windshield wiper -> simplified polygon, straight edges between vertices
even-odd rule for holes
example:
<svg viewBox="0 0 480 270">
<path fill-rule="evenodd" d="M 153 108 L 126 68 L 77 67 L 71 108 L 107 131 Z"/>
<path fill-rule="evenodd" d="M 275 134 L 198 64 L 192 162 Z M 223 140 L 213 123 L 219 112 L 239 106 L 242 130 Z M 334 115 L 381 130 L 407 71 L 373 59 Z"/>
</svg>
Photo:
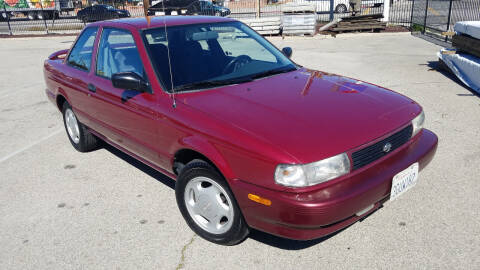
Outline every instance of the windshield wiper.
<svg viewBox="0 0 480 270">
<path fill-rule="evenodd" d="M 266 71 L 251 75 L 252 79 L 256 79 L 269 76 L 278 74 L 285 73 L 296 70 L 296 67 L 292 67 L 288 66 L 290 67 L 285 67 L 279 68 Z"/>
<path fill-rule="evenodd" d="M 202 89 L 211 87 L 215 87 L 227 85 L 235 84 L 252 81 L 253 79 L 250 77 L 242 77 L 244 78 L 230 79 L 222 80 L 204 81 L 193 83 L 182 85 L 175 87 L 175 91 L 182 91 L 191 90 Z"/>
</svg>

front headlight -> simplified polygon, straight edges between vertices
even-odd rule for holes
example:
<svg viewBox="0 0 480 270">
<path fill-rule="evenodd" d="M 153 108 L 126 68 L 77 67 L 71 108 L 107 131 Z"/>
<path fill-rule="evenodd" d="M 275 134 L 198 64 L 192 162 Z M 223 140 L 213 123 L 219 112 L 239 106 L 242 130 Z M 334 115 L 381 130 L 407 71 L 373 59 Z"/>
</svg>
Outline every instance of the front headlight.
<svg viewBox="0 0 480 270">
<path fill-rule="evenodd" d="M 412 124 L 413 128 L 412 137 L 413 137 L 421 130 L 422 130 L 425 119 L 425 116 L 423 110 L 419 115 L 412 120 Z"/>
<path fill-rule="evenodd" d="M 302 187 L 316 185 L 349 173 L 350 169 L 350 162 L 346 152 L 320 161 L 307 164 L 297 165 L 281 164 L 277 166 L 275 173 L 275 182 L 281 185 L 293 187 Z"/>
</svg>

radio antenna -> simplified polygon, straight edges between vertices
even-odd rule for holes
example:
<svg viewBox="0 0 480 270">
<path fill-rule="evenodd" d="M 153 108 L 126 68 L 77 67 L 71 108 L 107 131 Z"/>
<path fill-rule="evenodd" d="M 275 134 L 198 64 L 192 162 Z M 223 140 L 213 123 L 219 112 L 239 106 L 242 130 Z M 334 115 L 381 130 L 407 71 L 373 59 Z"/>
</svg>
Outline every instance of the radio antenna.
<svg viewBox="0 0 480 270">
<path fill-rule="evenodd" d="M 171 56 L 170 52 L 168 36 L 166 20 L 166 15 L 164 1 L 166 0 L 161 0 L 162 2 L 163 13 L 164 21 L 164 26 L 165 36 L 167 43 L 166 48 L 167 46 L 167 53 L 168 59 L 169 71 L 171 87 L 172 95 L 171 94 L 172 100 L 172 107 L 175 108 L 176 108 L 175 89 L 174 90 L 173 80 L 173 76 L 171 62 Z"/>
</svg>

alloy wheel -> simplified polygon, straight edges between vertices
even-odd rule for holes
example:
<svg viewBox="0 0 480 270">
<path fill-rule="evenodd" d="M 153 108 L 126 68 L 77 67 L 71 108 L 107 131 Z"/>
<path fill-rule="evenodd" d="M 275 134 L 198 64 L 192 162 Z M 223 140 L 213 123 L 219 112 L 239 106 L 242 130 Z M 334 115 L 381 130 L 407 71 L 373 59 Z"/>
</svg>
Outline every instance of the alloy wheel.
<svg viewBox="0 0 480 270">
<path fill-rule="evenodd" d="M 67 129 L 67 131 L 69 136 L 75 144 L 78 144 L 80 140 L 80 132 L 78 122 L 75 115 L 72 110 L 69 107 L 65 112 L 65 121 Z"/>
</svg>

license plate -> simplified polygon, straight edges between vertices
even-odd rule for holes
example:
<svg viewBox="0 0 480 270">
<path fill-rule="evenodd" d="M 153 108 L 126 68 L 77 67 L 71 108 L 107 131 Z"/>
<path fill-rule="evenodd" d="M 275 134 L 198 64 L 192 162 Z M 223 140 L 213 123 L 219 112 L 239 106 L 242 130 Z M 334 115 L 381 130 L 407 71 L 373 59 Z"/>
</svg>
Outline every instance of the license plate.
<svg viewBox="0 0 480 270">
<path fill-rule="evenodd" d="M 155 15 L 160 16 L 166 15 L 165 14 L 165 12 L 155 12 Z"/>
<path fill-rule="evenodd" d="M 399 173 L 393 177 L 391 190 L 390 195 L 390 199 L 391 201 L 395 199 L 404 193 L 408 190 L 416 185 L 418 177 L 419 166 L 418 163 L 414 163 L 409 167 Z"/>
<path fill-rule="evenodd" d="M 176 11 L 171 11 L 171 15 L 178 15 L 178 12 Z"/>
</svg>

